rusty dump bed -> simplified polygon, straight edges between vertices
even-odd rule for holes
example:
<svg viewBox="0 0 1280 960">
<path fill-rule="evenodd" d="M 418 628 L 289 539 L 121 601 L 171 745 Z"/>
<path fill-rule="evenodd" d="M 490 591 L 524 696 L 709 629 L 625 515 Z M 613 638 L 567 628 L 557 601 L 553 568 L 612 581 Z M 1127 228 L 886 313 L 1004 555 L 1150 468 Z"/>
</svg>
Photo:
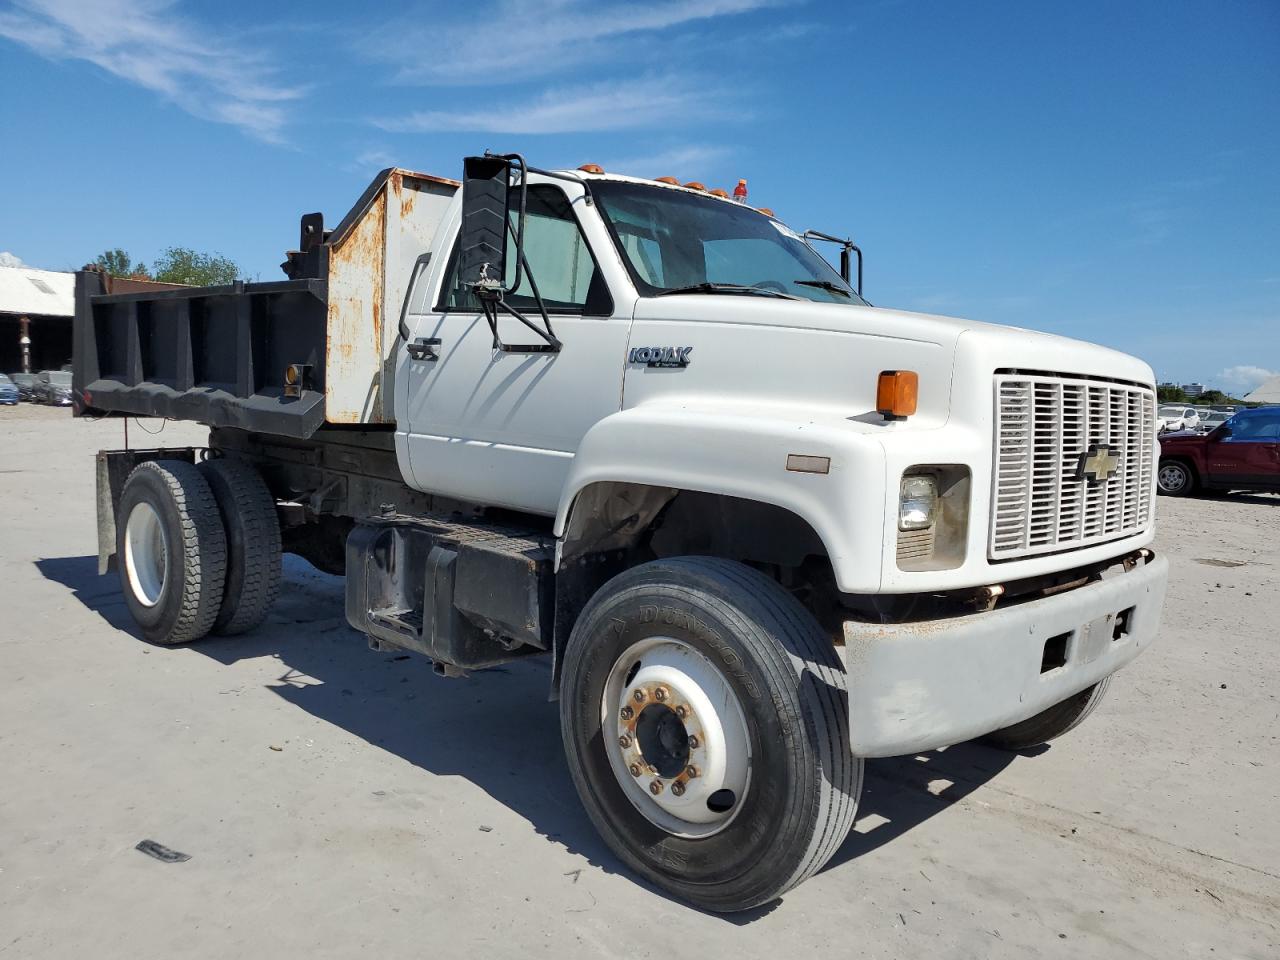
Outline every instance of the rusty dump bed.
<svg viewBox="0 0 1280 960">
<path fill-rule="evenodd" d="M 393 168 L 382 171 L 335 230 L 325 231 L 320 213 L 303 216 L 300 244 L 282 266 L 289 280 L 156 290 L 123 290 L 100 272 L 88 270 L 76 274 L 73 373 L 74 402 L 78 415 L 116 413 L 173 418 L 303 438 L 327 424 L 394 424 L 391 382 L 399 310 L 416 261 L 430 246 L 458 182 Z"/>
</svg>

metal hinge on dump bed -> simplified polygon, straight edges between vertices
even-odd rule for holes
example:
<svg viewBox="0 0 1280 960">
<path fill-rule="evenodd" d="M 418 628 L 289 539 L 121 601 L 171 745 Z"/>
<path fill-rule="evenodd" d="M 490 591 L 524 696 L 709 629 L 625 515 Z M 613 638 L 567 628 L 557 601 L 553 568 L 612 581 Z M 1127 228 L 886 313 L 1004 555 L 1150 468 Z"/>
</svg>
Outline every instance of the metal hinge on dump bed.
<svg viewBox="0 0 1280 960">
<path fill-rule="evenodd" d="M 347 538 L 346 608 L 349 624 L 381 644 L 421 652 L 442 665 L 468 669 L 490 666 L 551 648 L 554 624 L 554 538 L 534 531 L 497 525 L 462 524 L 443 519 L 392 516 L 362 520 Z"/>
</svg>

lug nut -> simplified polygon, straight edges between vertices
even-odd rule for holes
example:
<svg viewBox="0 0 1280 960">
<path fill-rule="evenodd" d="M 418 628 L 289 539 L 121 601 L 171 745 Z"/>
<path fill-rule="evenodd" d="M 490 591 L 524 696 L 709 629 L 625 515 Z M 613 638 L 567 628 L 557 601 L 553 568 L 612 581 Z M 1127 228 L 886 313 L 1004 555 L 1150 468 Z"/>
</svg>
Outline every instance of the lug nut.
<svg viewBox="0 0 1280 960">
<path fill-rule="evenodd" d="M 659 686 L 654 692 L 654 699 L 660 702 L 665 702 L 668 698 L 669 694 L 666 688 Z"/>
<path fill-rule="evenodd" d="M 678 780 L 673 783 L 671 788 L 673 795 L 682 797 L 685 792 L 685 784 L 681 781 Z"/>
<path fill-rule="evenodd" d="M 625 721 L 632 719 L 634 712 L 630 705 L 622 707 L 620 714 L 621 719 Z"/>
<path fill-rule="evenodd" d="M 683 720 L 688 716 L 688 709 L 683 705 L 678 705 L 675 709 L 676 716 Z"/>
<path fill-rule="evenodd" d="M 661 793 L 664 787 L 662 780 L 655 780 L 650 783 L 649 788 L 650 792 L 655 796 Z"/>
<path fill-rule="evenodd" d="M 623 749 L 627 749 L 631 746 L 632 742 L 631 738 L 625 734 L 619 737 L 619 746 Z"/>
<path fill-rule="evenodd" d="M 693 749 L 697 749 L 700 744 L 699 738 L 695 735 L 690 735 L 688 738 L 688 744 L 689 748 Z"/>
<path fill-rule="evenodd" d="M 689 765 L 684 772 L 689 779 L 697 778 L 699 776 L 699 772 L 696 766 Z"/>
<path fill-rule="evenodd" d="M 645 701 L 646 695 L 642 689 L 638 689 L 634 691 L 633 698 L 637 703 L 641 703 Z"/>
<path fill-rule="evenodd" d="M 629 770 L 633 777 L 640 777 L 643 771 L 641 766 L 637 763 L 630 764 Z"/>
</svg>

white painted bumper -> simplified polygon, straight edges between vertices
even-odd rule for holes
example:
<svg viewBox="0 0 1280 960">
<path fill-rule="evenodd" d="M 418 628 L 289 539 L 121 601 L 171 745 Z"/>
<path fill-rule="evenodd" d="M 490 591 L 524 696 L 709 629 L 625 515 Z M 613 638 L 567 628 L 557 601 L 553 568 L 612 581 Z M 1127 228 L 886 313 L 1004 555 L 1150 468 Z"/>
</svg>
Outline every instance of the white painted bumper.
<svg viewBox="0 0 1280 960">
<path fill-rule="evenodd" d="M 1065 593 L 988 612 L 937 621 L 883 625 L 848 621 L 842 653 L 848 676 L 851 740 L 854 754 L 865 757 L 895 756 L 929 750 L 968 740 L 1025 719 L 1103 679 L 1135 658 L 1157 634 L 1166 589 L 1168 562 L 1156 556 L 1131 571 Z M 1046 640 L 1068 634 L 1065 665 L 1041 673 Z M 1125 631 L 1116 639 L 1116 615 L 1132 608 Z"/>
</svg>

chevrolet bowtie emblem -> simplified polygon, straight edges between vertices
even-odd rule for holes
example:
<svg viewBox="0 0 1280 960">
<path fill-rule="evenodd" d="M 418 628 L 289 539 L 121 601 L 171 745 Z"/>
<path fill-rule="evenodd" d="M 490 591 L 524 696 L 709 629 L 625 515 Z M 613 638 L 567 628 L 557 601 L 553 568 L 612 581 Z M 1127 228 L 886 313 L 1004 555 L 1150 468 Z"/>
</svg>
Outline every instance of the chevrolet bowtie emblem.
<svg viewBox="0 0 1280 960">
<path fill-rule="evenodd" d="M 1094 484 L 1108 480 L 1116 474 L 1120 464 L 1120 455 L 1109 446 L 1104 444 L 1094 444 L 1080 454 L 1075 476 Z"/>
</svg>

